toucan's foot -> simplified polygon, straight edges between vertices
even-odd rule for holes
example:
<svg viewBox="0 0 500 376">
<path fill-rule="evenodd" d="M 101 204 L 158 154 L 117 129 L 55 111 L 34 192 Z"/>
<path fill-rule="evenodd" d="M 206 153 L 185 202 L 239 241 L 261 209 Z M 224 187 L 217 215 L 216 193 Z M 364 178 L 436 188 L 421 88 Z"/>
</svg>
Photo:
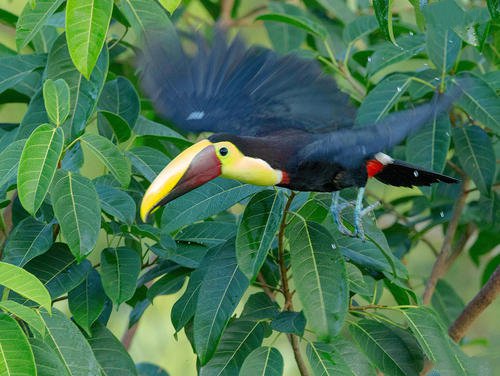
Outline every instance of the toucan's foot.
<svg viewBox="0 0 500 376">
<path fill-rule="evenodd" d="M 362 222 L 363 217 L 375 209 L 375 208 L 381 204 L 378 201 L 366 207 L 363 207 L 363 200 L 365 188 L 361 187 L 358 192 L 357 198 L 354 205 L 354 231 L 350 231 L 342 222 L 341 213 L 346 207 L 353 205 L 353 202 L 340 202 L 340 197 L 339 192 L 334 192 L 331 208 L 332 215 L 334 220 L 337 225 L 339 230 L 342 234 L 354 237 L 358 237 L 364 240 L 365 236 L 364 228 Z"/>
</svg>

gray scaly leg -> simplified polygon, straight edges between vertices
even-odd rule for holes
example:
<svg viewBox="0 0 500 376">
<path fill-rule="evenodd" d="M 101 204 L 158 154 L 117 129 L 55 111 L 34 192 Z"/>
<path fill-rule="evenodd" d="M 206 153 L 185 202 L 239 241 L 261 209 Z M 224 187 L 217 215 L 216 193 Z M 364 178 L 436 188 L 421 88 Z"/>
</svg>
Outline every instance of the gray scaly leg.
<svg viewBox="0 0 500 376">
<path fill-rule="evenodd" d="M 340 193 L 341 192 L 337 191 L 332 193 L 332 203 L 330 209 L 334 220 L 337 225 L 338 229 L 342 234 L 346 235 L 353 236 L 352 232 L 342 223 L 341 214 L 343 210 L 349 206 L 349 202 L 344 202 L 340 203 Z"/>
<path fill-rule="evenodd" d="M 363 229 L 362 219 L 366 214 L 374 210 L 380 203 L 378 201 L 370 205 L 363 209 L 363 200 L 365 189 L 364 187 L 359 188 L 354 211 L 354 236 L 358 236 L 360 238 L 364 240 L 365 238 L 364 227 Z"/>
</svg>

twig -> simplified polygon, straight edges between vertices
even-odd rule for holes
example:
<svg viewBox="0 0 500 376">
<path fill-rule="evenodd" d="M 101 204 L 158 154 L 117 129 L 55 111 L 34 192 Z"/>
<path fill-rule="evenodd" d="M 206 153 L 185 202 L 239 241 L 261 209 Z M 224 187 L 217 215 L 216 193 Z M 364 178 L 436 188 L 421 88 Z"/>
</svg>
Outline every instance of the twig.
<svg viewBox="0 0 500 376">
<path fill-rule="evenodd" d="M 231 14 L 234 4 L 235 0 L 222 0 L 221 3 L 221 9 L 220 16 L 218 21 L 220 26 L 224 29 L 228 29 L 231 25 L 232 23 Z"/>
<path fill-rule="evenodd" d="M 278 233 L 278 261 L 280 269 L 281 280 L 282 288 L 285 299 L 284 309 L 288 311 L 293 311 L 293 295 L 290 291 L 288 282 L 287 271 L 284 254 L 284 236 L 287 223 L 287 214 L 294 198 L 296 194 L 292 191 L 287 201 L 283 212 L 283 216 Z M 297 336 L 293 334 L 287 335 L 292 347 L 295 359 L 301 375 L 304 376 L 309 376 L 309 372 L 301 354 L 299 341 Z"/>
<path fill-rule="evenodd" d="M 457 342 L 463 338 L 471 325 L 479 316 L 495 299 L 500 293 L 500 266 L 498 266 L 487 282 L 478 293 L 467 305 L 460 315 L 450 327 L 448 333 L 453 340 Z"/>
<path fill-rule="evenodd" d="M 257 276 L 258 284 L 273 302 L 274 301 L 276 300 L 275 294 L 275 291 L 281 291 L 280 289 L 276 289 L 268 284 L 263 275 L 260 271 Z"/>
<path fill-rule="evenodd" d="M 121 341 L 124 347 L 127 351 L 129 350 L 132 343 L 134 337 L 138 328 L 138 323 L 135 323 L 132 327 L 127 330 L 123 336 Z"/>
<path fill-rule="evenodd" d="M 452 253 L 453 240 L 455 236 L 461 215 L 465 206 L 467 196 L 468 178 L 464 178 L 460 195 L 454 206 L 453 212 L 446 233 L 440 252 L 435 262 L 430 276 L 427 282 L 423 297 L 423 304 L 429 304 L 436 287 L 437 282 L 445 275 L 450 266 L 448 259 Z"/>
</svg>

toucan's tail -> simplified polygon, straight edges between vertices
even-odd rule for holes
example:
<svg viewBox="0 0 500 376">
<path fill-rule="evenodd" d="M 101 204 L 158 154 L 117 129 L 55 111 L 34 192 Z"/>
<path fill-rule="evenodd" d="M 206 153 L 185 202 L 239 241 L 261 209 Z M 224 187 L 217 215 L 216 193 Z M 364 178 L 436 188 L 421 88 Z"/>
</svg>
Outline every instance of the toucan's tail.
<svg viewBox="0 0 500 376">
<path fill-rule="evenodd" d="M 367 171 L 369 177 L 374 177 L 385 184 L 396 186 L 410 187 L 415 186 L 428 186 L 433 183 L 439 182 L 450 183 L 457 183 L 460 181 L 452 177 L 431 171 L 412 165 L 403 161 L 395 160 L 383 153 L 377 153 L 373 158 L 367 162 Z"/>
</svg>

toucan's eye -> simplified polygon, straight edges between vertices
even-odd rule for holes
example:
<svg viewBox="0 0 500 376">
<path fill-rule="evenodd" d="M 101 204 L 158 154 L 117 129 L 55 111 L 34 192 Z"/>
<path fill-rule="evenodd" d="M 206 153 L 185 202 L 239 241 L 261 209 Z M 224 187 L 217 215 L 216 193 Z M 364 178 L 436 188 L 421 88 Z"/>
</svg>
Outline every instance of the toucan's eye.
<svg viewBox="0 0 500 376">
<path fill-rule="evenodd" d="M 225 147 L 221 147 L 219 150 L 219 154 L 222 156 L 226 156 L 228 153 L 229 152 L 227 148 Z"/>
</svg>

